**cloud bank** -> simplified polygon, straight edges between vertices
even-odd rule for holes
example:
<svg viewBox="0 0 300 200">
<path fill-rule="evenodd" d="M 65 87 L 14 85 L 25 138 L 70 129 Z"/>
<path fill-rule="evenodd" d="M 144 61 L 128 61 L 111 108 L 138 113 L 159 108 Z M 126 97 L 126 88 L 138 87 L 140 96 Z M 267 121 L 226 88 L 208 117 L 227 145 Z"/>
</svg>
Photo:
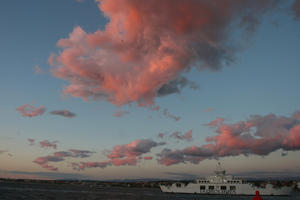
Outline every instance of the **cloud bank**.
<svg viewBox="0 0 300 200">
<path fill-rule="evenodd" d="M 53 153 L 53 155 L 50 155 L 36 158 L 33 162 L 39 165 L 43 168 L 53 171 L 58 171 L 58 168 L 49 164 L 50 163 L 57 162 L 61 162 L 66 160 L 66 158 L 86 158 L 91 156 L 94 152 L 86 150 L 71 149 L 68 151 L 58 151 Z"/>
<path fill-rule="evenodd" d="M 161 153 L 158 154 L 159 158 L 159 163 L 167 166 L 180 163 L 186 163 L 188 162 L 196 164 L 205 159 L 217 158 L 226 156 L 251 155 L 251 154 L 263 156 L 280 149 L 288 151 L 300 150 L 300 111 L 296 111 L 292 116 L 288 117 L 271 114 L 263 116 L 257 115 L 251 116 L 248 120 L 239 122 L 232 124 L 225 124 L 221 117 L 216 120 L 207 124 L 207 125 L 216 129 L 217 136 L 207 137 L 206 140 L 208 143 L 201 146 L 193 146 L 180 150 L 163 149 Z"/>
</svg>

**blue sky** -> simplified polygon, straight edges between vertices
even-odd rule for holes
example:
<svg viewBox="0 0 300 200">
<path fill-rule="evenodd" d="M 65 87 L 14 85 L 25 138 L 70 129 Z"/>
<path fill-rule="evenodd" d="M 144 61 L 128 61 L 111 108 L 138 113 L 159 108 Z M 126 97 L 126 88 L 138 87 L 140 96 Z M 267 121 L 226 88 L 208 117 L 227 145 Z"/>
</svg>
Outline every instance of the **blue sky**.
<svg viewBox="0 0 300 200">
<path fill-rule="evenodd" d="M 271 113 L 288 117 L 300 108 L 299 78 L 300 30 L 299 21 L 293 20 L 293 14 L 282 12 L 274 12 L 263 17 L 254 35 L 245 42 L 242 37 L 235 40 L 243 42 L 242 49 L 235 54 L 235 61 L 217 71 L 192 69 L 182 75 L 199 85 L 199 89 L 184 88 L 179 94 L 173 94 L 162 97 L 155 97 L 155 104 L 161 107 L 160 111 L 153 111 L 147 107 L 139 107 L 135 102 L 119 107 L 107 101 L 84 101 L 80 98 L 63 94 L 62 90 L 69 82 L 53 76 L 50 71 L 51 67 L 47 62 L 51 53 L 60 54 L 65 49 L 56 47 L 56 43 L 63 38 L 68 38 L 74 27 L 79 26 L 88 33 L 104 29 L 109 20 L 99 9 L 96 2 L 87 0 L 81 3 L 74 0 L 59 1 L 55 0 L 41 2 L 37 0 L 23 1 L 10 0 L 0 2 L 0 45 L 0 90 L 2 94 L 0 109 L 0 150 L 8 152 L 0 154 L 1 163 L 0 168 L 2 176 L 18 176 L 8 171 L 47 172 L 49 171 L 32 162 L 38 157 L 51 155 L 56 151 L 66 151 L 70 149 L 78 149 L 96 152 L 90 157 L 81 160 L 73 157 L 66 161 L 52 164 L 59 168 L 59 173 L 72 173 L 98 179 L 107 179 L 137 177 L 170 177 L 164 172 L 173 172 L 195 174 L 208 174 L 216 162 L 214 158 L 202 161 L 198 164 L 185 163 L 169 166 L 158 164 L 156 154 L 165 148 L 178 149 L 206 144 L 205 138 L 217 134 L 214 129 L 204 125 L 220 117 L 225 118 L 226 123 L 231 124 L 246 120 L 252 115 L 266 115 Z M 79 171 L 73 170 L 70 164 L 72 160 L 96 162 L 107 160 L 105 153 L 112 150 L 115 145 L 127 144 L 139 139 L 150 139 L 157 142 L 165 141 L 168 146 L 158 146 L 141 156 L 153 156 L 152 161 L 143 160 L 132 166 L 112 166 L 104 169 L 94 168 Z M 234 173 L 245 171 L 298 171 L 300 166 L 299 153 L 296 147 L 285 156 L 281 156 L 280 149 L 266 156 L 252 155 L 246 157 L 241 155 L 220 158 L 224 165 Z M 29 104 L 36 107 L 43 106 L 48 110 L 42 115 L 35 117 L 24 117 L 15 109 L 24 104 Z M 183 134 L 192 129 L 193 133 L 193 141 L 178 140 L 169 137 L 174 131 L 179 131 Z M 66 118 L 48 113 L 54 110 L 69 110 L 77 115 L 73 118 Z M 37 142 L 45 140 L 58 141 L 58 149 L 41 148 Z M 163 109 L 181 118 L 178 122 L 164 116 Z M 115 117 L 114 113 L 121 110 L 130 112 L 121 117 Z M 39 66 L 44 73 L 34 74 L 34 66 Z M 35 139 L 35 145 L 30 146 L 27 140 L 29 138 Z M 161 139 L 156 136 L 160 133 L 166 133 L 165 139 Z M 207 108 L 213 108 L 211 112 L 204 112 Z"/>
</svg>

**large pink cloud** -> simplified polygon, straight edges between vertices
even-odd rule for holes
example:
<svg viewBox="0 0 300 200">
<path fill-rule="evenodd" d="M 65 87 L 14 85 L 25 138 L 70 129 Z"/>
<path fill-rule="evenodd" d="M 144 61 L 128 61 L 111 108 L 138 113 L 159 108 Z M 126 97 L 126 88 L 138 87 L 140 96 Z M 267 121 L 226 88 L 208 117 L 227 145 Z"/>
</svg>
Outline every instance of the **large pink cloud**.
<svg viewBox="0 0 300 200">
<path fill-rule="evenodd" d="M 96 0 L 99 8 L 109 20 L 104 30 L 99 30 L 93 33 L 88 33 L 78 26 L 70 33 L 69 37 L 58 41 L 57 46 L 61 49 L 57 56 L 51 55 L 48 62 L 53 65 L 52 72 L 54 76 L 68 81 L 69 85 L 64 88 L 64 93 L 84 99 L 106 100 L 116 105 L 121 105 L 137 101 L 139 105 L 150 106 L 154 105 L 155 97 L 178 92 L 184 87 L 198 88 L 194 83 L 182 77 L 183 73 L 188 71 L 193 67 L 200 69 L 206 69 L 217 70 L 234 60 L 234 54 L 237 49 L 233 45 L 238 37 L 232 32 L 253 32 L 263 14 L 272 9 L 275 4 L 273 0 L 226 0 L 220 1 L 212 0 L 208 1 L 196 0 L 154 0 L 148 1 L 126 0 Z"/>
<path fill-rule="evenodd" d="M 207 144 L 200 146 L 193 146 L 180 150 L 175 150 L 165 149 L 158 155 L 160 158 L 158 162 L 167 166 L 174 164 L 189 162 L 197 164 L 202 160 L 227 156 L 247 155 L 254 154 L 263 156 L 280 149 L 285 151 L 294 150 L 300 150 L 300 124 L 299 111 L 296 111 L 291 117 L 277 116 L 273 114 L 265 115 L 266 116 L 254 115 L 247 120 L 238 122 L 233 124 L 225 124 L 220 118 L 206 125 L 216 128 L 216 136 L 206 138 Z"/>
<path fill-rule="evenodd" d="M 37 107 L 37 108 L 33 106 L 28 104 L 25 104 L 21 106 L 16 109 L 18 111 L 24 116 L 27 117 L 35 117 L 43 114 L 46 110 L 47 109 L 43 106 Z"/>
</svg>

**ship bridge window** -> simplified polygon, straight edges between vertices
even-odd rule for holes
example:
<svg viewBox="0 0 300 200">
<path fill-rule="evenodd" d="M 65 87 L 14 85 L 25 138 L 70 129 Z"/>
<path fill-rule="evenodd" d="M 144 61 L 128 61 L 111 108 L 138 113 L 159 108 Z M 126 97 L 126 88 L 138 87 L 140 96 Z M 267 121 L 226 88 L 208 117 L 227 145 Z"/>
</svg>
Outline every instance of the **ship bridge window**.
<svg viewBox="0 0 300 200">
<path fill-rule="evenodd" d="M 236 190 L 236 186 L 230 186 L 230 190 Z"/>
<path fill-rule="evenodd" d="M 200 190 L 205 190 L 207 188 L 203 185 L 201 185 L 200 188 Z"/>
<path fill-rule="evenodd" d="M 226 190 L 226 186 L 221 186 L 221 188 L 220 186 L 221 190 Z"/>
<path fill-rule="evenodd" d="M 214 190 L 214 186 L 209 186 L 209 190 Z"/>
</svg>

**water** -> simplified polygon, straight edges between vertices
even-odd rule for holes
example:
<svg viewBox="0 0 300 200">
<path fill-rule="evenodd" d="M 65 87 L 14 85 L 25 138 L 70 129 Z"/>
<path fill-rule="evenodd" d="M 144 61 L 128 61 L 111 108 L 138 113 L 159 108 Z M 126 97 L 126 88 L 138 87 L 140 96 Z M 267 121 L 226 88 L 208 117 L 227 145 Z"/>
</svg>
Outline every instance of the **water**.
<svg viewBox="0 0 300 200">
<path fill-rule="evenodd" d="M 232 196 L 210 195 L 181 194 L 173 194 L 163 193 L 157 188 L 138 188 L 116 187 L 112 187 L 92 188 L 88 186 L 84 185 L 58 184 L 42 184 L 20 183 L 0 183 L 0 200 L 44 200 L 252 200 L 252 196 Z M 279 196 L 263 196 L 262 198 L 265 200 L 300 200 L 300 192 L 295 192 L 290 196 L 281 197 Z"/>
</svg>

